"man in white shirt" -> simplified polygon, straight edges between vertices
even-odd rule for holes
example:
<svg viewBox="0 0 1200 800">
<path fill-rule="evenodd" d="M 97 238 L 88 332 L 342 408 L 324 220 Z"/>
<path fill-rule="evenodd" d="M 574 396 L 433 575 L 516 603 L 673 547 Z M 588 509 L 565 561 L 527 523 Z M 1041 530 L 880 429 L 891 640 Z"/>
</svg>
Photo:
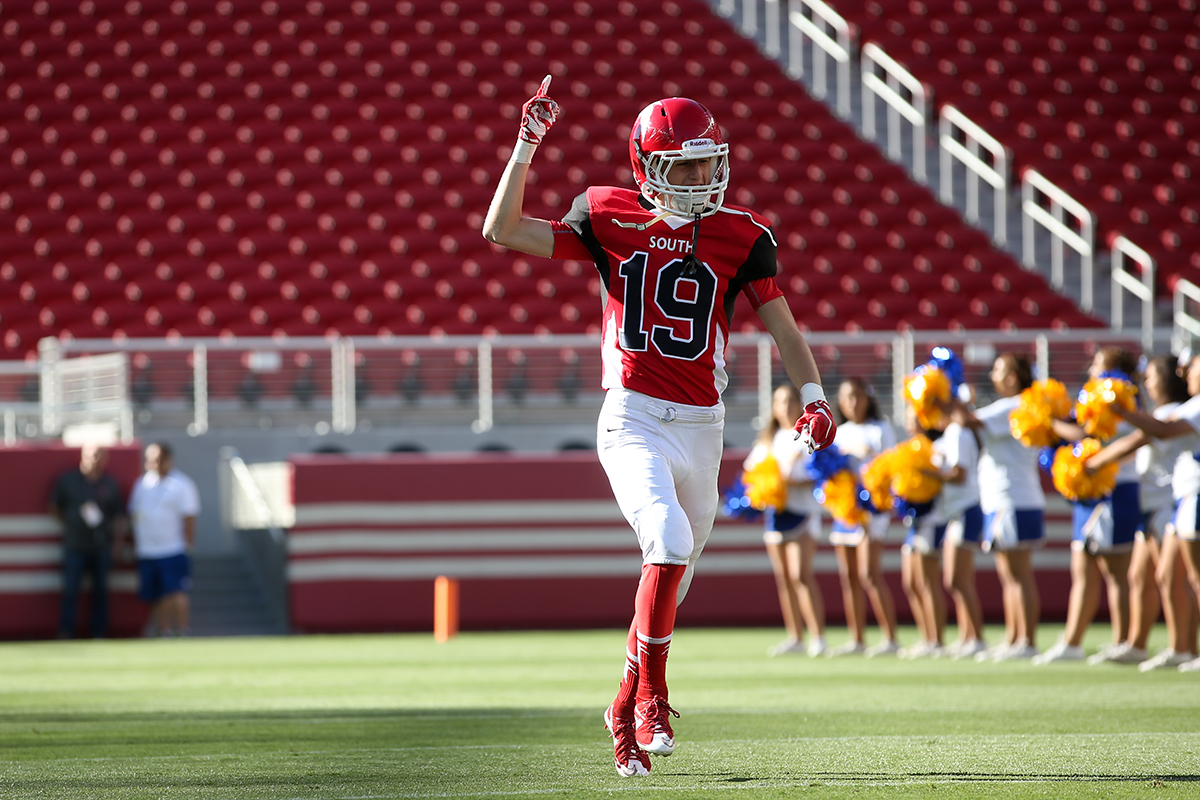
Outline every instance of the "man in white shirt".
<svg viewBox="0 0 1200 800">
<path fill-rule="evenodd" d="M 189 616 L 190 561 L 187 553 L 194 541 L 196 518 L 199 512 L 198 492 L 192 479 L 172 467 L 172 450 L 166 443 L 152 443 L 145 450 L 145 474 L 136 482 L 129 503 L 129 513 L 134 532 L 139 574 L 139 597 L 152 605 L 151 614 L 159 635 L 181 635 L 186 632 Z"/>
</svg>

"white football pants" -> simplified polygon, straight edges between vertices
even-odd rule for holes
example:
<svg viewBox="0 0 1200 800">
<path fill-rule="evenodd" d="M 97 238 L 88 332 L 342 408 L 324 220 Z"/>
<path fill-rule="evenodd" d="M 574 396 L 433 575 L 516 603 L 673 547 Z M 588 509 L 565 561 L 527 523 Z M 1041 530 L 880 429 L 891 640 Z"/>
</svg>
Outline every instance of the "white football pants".
<svg viewBox="0 0 1200 800">
<path fill-rule="evenodd" d="M 688 590 L 697 561 L 711 532 L 719 503 L 717 482 L 723 447 L 724 406 L 701 407 L 671 403 L 619 388 L 607 392 L 598 422 L 598 452 L 619 507 L 636 534 L 642 551 L 644 564 L 686 564 L 676 601 L 681 603 Z"/>
</svg>

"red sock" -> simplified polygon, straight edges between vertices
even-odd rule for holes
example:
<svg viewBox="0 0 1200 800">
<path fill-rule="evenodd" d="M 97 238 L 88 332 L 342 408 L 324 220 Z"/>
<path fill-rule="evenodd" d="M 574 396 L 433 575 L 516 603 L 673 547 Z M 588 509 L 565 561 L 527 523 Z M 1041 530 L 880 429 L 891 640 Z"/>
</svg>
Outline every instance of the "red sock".
<svg viewBox="0 0 1200 800">
<path fill-rule="evenodd" d="M 685 565 L 671 565 L 647 564 L 643 566 L 641 579 L 635 602 L 635 621 L 638 643 L 639 679 L 636 696 L 638 702 L 645 702 L 656 696 L 667 699 L 666 664 L 676 616 L 676 602 L 678 587 L 685 571 Z"/>
<path fill-rule="evenodd" d="M 632 718 L 639 678 L 638 647 L 636 619 L 631 624 L 628 634 L 625 668 L 623 676 L 614 704 L 614 715 L 619 718 Z"/>
</svg>

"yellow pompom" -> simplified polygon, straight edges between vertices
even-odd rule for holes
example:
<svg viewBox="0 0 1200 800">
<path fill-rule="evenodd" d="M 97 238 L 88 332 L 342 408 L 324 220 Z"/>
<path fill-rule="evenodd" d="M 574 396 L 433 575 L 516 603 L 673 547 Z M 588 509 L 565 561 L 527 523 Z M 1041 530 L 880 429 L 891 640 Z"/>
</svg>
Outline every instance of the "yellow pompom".
<svg viewBox="0 0 1200 800">
<path fill-rule="evenodd" d="M 893 500 L 890 489 L 893 476 L 894 466 L 893 461 L 894 449 L 889 449 L 877 455 L 867 464 L 862 469 L 862 486 L 869 493 L 871 502 L 877 510 L 882 512 L 890 510 L 893 506 Z"/>
<path fill-rule="evenodd" d="M 1069 501 L 1082 501 L 1097 500 L 1112 493 L 1120 466 L 1115 462 L 1105 466 L 1090 474 L 1084 467 L 1084 461 L 1102 448 L 1101 442 L 1094 438 L 1089 438 L 1070 446 L 1065 446 L 1057 449 L 1052 466 L 1053 486 Z"/>
<path fill-rule="evenodd" d="M 925 368 L 904 379 L 904 397 L 913 407 L 918 423 L 923 428 L 927 430 L 942 428 L 945 415 L 943 409 L 949 403 L 951 391 L 950 380 L 942 370 L 934 368 Z"/>
<path fill-rule="evenodd" d="M 1020 394 L 1020 404 L 1010 415 L 1010 428 L 1013 436 L 1027 447 L 1045 447 L 1055 443 L 1059 440 L 1052 428 L 1052 420 L 1066 418 L 1070 412 L 1071 401 L 1064 384 L 1052 379 L 1037 382 Z"/>
<path fill-rule="evenodd" d="M 833 519 L 851 528 L 862 525 L 866 520 L 868 515 L 860 506 L 858 500 L 858 484 L 853 474 L 848 470 L 842 470 L 821 485 L 822 504 L 829 512 Z"/>
<path fill-rule="evenodd" d="M 942 480 L 932 462 L 933 448 L 932 440 L 923 435 L 917 435 L 893 448 L 893 473 L 890 487 L 893 494 L 911 503 L 926 503 L 932 501 L 941 492 Z"/>
<path fill-rule="evenodd" d="M 1128 381 L 1115 378 L 1099 378 L 1089 380 L 1082 389 L 1075 407 L 1076 419 L 1089 436 L 1104 440 L 1112 438 L 1115 434 L 1120 417 L 1111 410 L 1110 405 L 1116 405 L 1133 411 L 1136 407 L 1135 396 L 1137 392 L 1136 386 Z"/>
<path fill-rule="evenodd" d="M 770 507 L 780 510 L 786 509 L 787 503 L 788 487 L 773 456 L 768 454 L 764 459 L 745 471 L 742 478 L 746 488 L 746 495 L 752 507 L 759 510 L 764 510 Z"/>
</svg>

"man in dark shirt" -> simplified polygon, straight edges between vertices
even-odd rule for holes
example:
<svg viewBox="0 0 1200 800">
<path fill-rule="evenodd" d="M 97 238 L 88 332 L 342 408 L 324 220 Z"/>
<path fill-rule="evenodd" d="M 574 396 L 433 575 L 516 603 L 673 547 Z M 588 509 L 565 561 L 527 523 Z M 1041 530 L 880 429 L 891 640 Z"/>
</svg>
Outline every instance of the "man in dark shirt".
<svg viewBox="0 0 1200 800">
<path fill-rule="evenodd" d="M 50 513 L 62 522 L 64 530 L 63 584 L 59 631 L 59 638 L 70 638 L 74 636 L 79 597 L 85 573 L 90 573 L 92 590 L 91 617 L 91 633 L 94 638 L 104 638 L 108 631 L 108 575 L 113 557 L 115 536 L 125 530 L 124 504 L 117 481 L 105 471 L 107 452 L 101 446 L 85 445 L 81 450 L 80 468 L 65 472 L 56 480 L 50 502 Z"/>
</svg>

